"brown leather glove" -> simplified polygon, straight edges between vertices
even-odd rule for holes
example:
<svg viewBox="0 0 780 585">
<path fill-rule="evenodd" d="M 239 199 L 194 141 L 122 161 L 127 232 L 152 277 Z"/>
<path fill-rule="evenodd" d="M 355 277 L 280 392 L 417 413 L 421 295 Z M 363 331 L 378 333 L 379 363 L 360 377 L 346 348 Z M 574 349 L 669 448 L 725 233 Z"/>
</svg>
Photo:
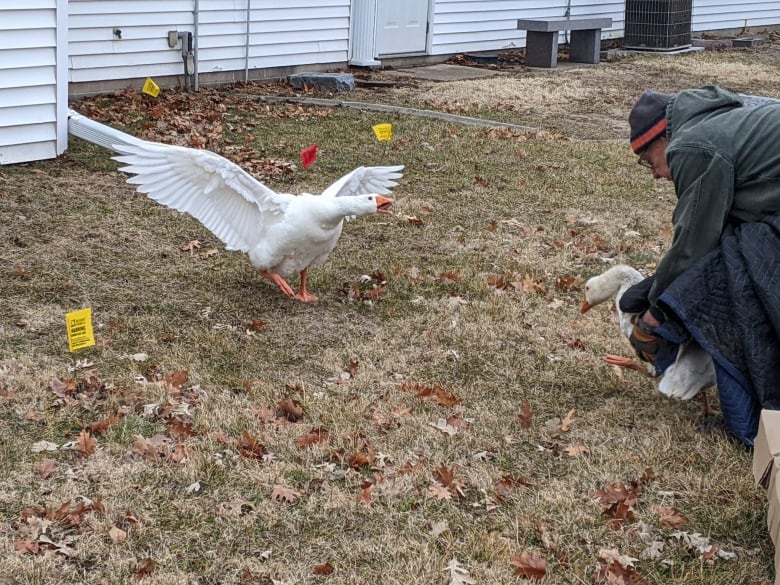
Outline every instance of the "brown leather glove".
<svg viewBox="0 0 780 585">
<path fill-rule="evenodd" d="M 653 334 L 650 328 L 642 319 L 642 314 L 637 314 L 632 317 L 633 328 L 629 340 L 639 358 L 646 362 L 655 363 L 659 347 L 659 338 Z"/>
</svg>

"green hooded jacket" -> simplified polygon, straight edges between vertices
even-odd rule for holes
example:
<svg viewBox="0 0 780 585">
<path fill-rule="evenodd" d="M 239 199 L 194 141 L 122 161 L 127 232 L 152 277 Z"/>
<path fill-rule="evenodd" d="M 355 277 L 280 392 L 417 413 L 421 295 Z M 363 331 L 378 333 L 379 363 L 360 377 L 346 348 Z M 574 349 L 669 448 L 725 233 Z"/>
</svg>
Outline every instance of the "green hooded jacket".
<svg viewBox="0 0 780 585">
<path fill-rule="evenodd" d="M 667 137 L 669 141 L 666 153 L 678 201 L 673 214 L 674 235 L 671 247 L 658 264 L 655 281 L 648 296 L 653 307 L 658 297 L 675 278 L 718 244 L 721 234 L 727 225 L 755 221 L 780 212 L 780 103 L 746 107 L 739 96 L 714 86 L 708 86 L 698 89 L 682 91 L 673 96 L 667 108 Z"/>
</svg>

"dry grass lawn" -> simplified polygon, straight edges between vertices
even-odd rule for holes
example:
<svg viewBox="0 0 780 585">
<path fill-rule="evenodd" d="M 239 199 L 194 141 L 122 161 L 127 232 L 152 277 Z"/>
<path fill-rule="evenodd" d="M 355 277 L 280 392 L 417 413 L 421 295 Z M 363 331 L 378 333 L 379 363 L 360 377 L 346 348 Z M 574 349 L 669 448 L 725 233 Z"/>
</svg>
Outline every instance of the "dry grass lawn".
<svg viewBox="0 0 780 585">
<path fill-rule="evenodd" d="M 309 274 L 318 304 L 292 302 L 254 272 L 246 256 L 226 251 L 199 223 L 135 194 L 105 150 L 76 140 L 60 160 L 0 168 L 0 584 L 400 584 L 517 583 L 538 577 L 548 584 L 768 584 L 773 572 L 764 493 L 753 484 L 749 451 L 701 419 L 701 405 L 667 399 L 639 374 L 615 371 L 600 360 L 605 353 L 631 354 L 608 306 L 580 315 L 583 280 L 620 261 L 649 272 L 667 244 L 674 192 L 637 165 L 625 139 L 629 106 L 647 85 L 666 91 L 715 82 L 738 91 L 780 96 L 780 52 L 769 47 L 756 51 L 710 51 L 673 57 L 628 57 L 598 65 L 543 71 L 517 67 L 498 80 L 358 90 L 350 99 L 436 109 L 541 128 L 537 134 L 496 131 L 401 115 L 260 103 L 259 95 L 293 92 L 280 84 L 225 88 L 188 96 L 165 91 L 158 100 L 131 93 L 73 103 L 75 109 L 147 138 L 204 146 L 237 160 L 278 190 L 319 190 L 358 165 L 405 164 L 392 215 L 350 221 L 332 258 Z M 96 346 L 69 353 L 64 314 L 87 307 L 93 311 Z M 317 164 L 302 170 L 297 153 L 315 141 L 321 150 Z M 393 142 L 379 143 L 370 127 L 391 121 Z"/>
</svg>

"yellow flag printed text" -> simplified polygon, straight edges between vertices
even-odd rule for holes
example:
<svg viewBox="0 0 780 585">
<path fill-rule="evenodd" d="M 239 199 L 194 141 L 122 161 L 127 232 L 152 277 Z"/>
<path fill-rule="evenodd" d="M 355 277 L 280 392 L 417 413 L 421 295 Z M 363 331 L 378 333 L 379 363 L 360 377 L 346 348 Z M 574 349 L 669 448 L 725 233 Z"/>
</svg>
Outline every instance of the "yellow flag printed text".
<svg viewBox="0 0 780 585">
<path fill-rule="evenodd" d="M 147 77 L 143 86 L 142 92 L 152 96 L 153 97 L 157 97 L 160 92 L 160 88 L 151 78 Z"/>
<path fill-rule="evenodd" d="M 71 312 L 66 314 L 66 320 L 69 349 L 72 353 L 77 350 L 95 345 L 95 341 L 93 332 L 91 308 L 87 308 L 80 310 Z"/>
<path fill-rule="evenodd" d="M 392 138 L 392 124 L 388 123 L 374 125 L 372 128 L 376 136 L 379 141 L 390 141 Z"/>
</svg>

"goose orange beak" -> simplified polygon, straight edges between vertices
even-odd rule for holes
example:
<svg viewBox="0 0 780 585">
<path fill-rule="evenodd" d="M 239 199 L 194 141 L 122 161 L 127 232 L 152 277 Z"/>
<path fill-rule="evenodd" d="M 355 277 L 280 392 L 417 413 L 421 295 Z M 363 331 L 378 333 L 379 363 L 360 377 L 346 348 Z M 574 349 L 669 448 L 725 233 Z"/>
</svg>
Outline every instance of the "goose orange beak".
<svg viewBox="0 0 780 585">
<path fill-rule="evenodd" d="M 377 212 L 380 213 L 387 214 L 391 213 L 389 208 L 390 208 L 393 202 L 393 199 L 379 195 L 377 195 L 376 198 Z"/>
<path fill-rule="evenodd" d="M 583 300 L 583 302 L 580 309 L 580 312 L 584 314 L 592 308 L 590 304 L 589 304 L 587 300 Z"/>
</svg>

